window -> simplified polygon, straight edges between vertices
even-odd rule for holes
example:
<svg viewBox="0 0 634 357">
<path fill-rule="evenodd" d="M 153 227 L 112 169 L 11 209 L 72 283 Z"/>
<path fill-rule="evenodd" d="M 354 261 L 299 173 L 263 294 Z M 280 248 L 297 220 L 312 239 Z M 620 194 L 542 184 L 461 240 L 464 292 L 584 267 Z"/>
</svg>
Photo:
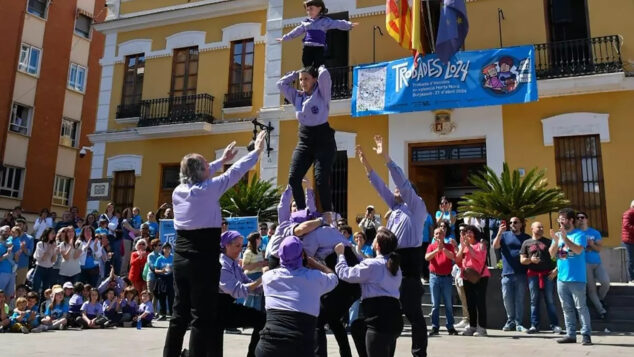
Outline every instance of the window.
<svg viewBox="0 0 634 357">
<path fill-rule="evenodd" d="M 21 194 L 21 189 L 24 169 L 20 168 L 5 166 L 4 170 L 0 176 L 0 195 L 3 196 L 15 198 L 20 198 Z"/>
<path fill-rule="evenodd" d="M 71 62 L 70 67 L 68 81 L 68 87 L 77 91 L 84 92 L 85 88 L 86 68 L 76 64 L 72 63 Z"/>
<path fill-rule="evenodd" d="M 22 105 L 23 104 L 14 103 L 12 107 L 10 124 L 9 129 L 10 131 L 24 135 L 28 135 L 29 127 L 32 117 L 32 108 Z"/>
<path fill-rule="evenodd" d="M 243 106 L 251 106 L 253 75 L 254 51 L 254 43 L 253 39 L 246 39 L 232 42 L 231 47 L 231 54 L 230 73 L 228 95 L 225 103 L 225 107 Z"/>
<path fill-rule="evenodd" d="M 159 192 L 159 199 L 158 206 L 165 202 L 172 203 L 172 193 L 175 187 L 177 187 L 180 183 L 179 179 L 180 179 L 180 164 L 163 164 L 162 167 L 161 184 Z"/>
<path fill-rule="evenodd" d="M 126 62 L 121 104 L 117 113 L 117 118 L 121 118 L 138 117 L 140 114 L 140 104 L 142 95 L 145 59 L 144 54 L 138 54 L 134 55 L 126 56 Z"/>
<path fill-rule="evenodd" d="M 554 139 L 555 147 L 557 178 L 557 183 L 562 189 L 574 209 L 585 212 L 588 216 L 590 225 L 607 237 L 608 232 L 604 185 L 604 179 L 602 169 L 601 145 L 599 135 L 560 137 Z"/>
<path fill-rule="evenodd" d="M 21 47 L 19 61 L 18 66 L 18 70 L 24 72 L 35 75 L 37 75 L 39 71 L 39 67 L 41 50 L 40 49 L 26 44 L 22 44 Z"/>
<path fill-rule="evenodd" d="M 173 59 L 172 76 L 171 91 L 170 96 L 177 97 L 192 95 L 196 95 L 198 66 L 198 47 L 175 49 Z"/>
<path fill-rule="evenodd" d="M 135 173 L 134 169 L 129 171 L 120 171 L 114 172 L 113 201 L 115 208 L 121 211 L 126 208 L 134 206 L 135 178 Z"/>
<path fill-rule="evenodd" d="M 75 23 L 75 33 L 85 38 L 90 38 L 90 31 L 92 19 L 89 17 L 83 14 L 78 14 Z"/>
<path fill-rule="evenodd" d="M 80 123 L 77 121 L 65 118 L 63 118 L 62 121 L 61 131 L 60 138 L 60 145 L 71 147 L 77 147 L 79 136 L 79 127 Z"/>
<path fill-rule="evenodd" d="M 28 0 L 27 11 L 29 13 L 37 16 L 42 18 L 46 18 L 47 8 L 47 6 L 48 0 Z"/>
<path fill-rule="evenodd" d="M 71 201 L 71 196 L 73 185 L 73 179 L 61 176 L 55 176 L 54 188 L 53 195 L 53 204 L 65 206 L 69 206 Z"/>
</svg>

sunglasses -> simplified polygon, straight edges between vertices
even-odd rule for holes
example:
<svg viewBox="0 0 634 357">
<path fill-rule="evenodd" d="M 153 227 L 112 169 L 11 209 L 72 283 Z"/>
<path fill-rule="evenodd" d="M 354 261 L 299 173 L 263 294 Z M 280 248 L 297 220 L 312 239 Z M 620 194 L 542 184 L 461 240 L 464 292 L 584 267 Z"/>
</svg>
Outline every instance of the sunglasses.
<svg viewBox="0 0 634 357">
<path fill-rule="evenodd" d="M 514 224 L 520 224 L 520 222 L 518 221 L 512 221 L 509 223 Z"/>
<path fill-rule="evenodd" d="M 582 219 L 587 219 L 587 217 L 583 216 L 578 216 L 577 219 L 584 220 Z"/>
</svg>

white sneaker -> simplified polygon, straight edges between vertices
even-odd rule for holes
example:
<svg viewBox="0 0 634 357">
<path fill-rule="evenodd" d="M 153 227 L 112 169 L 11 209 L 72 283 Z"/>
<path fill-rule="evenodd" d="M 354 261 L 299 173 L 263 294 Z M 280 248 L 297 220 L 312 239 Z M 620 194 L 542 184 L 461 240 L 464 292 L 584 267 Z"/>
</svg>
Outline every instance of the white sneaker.
<svg viewBox="0 0 634 357">
<path fill-rule="evenodd" d="M 553 329 L 553 333 L 556 334 L 562 334 L 563 331 L 562 331 L 561 327 L 558 326 L 554 326 Z"/>
<path fill-rule="evenodd" d="M 463 336 L 473 336 L 474 334 L 477 330 L 476 328 L 470 326 L 466 328 L 462 333 Z"/>
<path fill-rule="evenodd" d="M 524 326 L 520 325 L 517 325 L 516 327 L 516 331 L 519 332 L 527 332 L 527 330 Z"/>
<path fill-rule="evenodd" d="M 465 327 L 469 326 L 469 321 L 466 319 L 464 319 L 459 323 L 455 325 L 454 324 L 454 328 L 467 328 Z"/>
<path fill-rule="evenodd" d="M 476 332 L 475 331 L 474 336 L 487 336 L 487 330 L 485 328 L 481 327 L 477 327 Z"/>
</svg>

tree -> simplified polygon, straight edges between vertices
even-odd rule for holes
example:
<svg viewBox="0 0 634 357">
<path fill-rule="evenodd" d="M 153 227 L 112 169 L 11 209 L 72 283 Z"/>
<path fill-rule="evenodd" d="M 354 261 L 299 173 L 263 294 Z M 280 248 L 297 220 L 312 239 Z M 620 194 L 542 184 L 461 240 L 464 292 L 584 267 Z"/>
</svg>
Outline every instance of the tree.
<svg viewBox="0 0 634 357">
<path fill-rule="evenodd" d="M 468 180 L 479 189 L 471 194 L 464 195 L 459 203 L 458 210 L 462 217 L 491 218 L 506 219 L 513 217 L 519 217 L 523 222 L 526 218 L 555 211 L 568 206 L 570 202 L 566 199 L 562 190 L 557 187 L 547 187 L 548 183 L 545 177 L 545 171 L 534 168 L 521 178 L 518 170 L 510 171 L 508 165 L 504 162 L 502 174 L 498 176 L 491 168 L 487 167 L 484 172 L 471 175 Z"/>
<path fill-rule="evenodd" d="M 279 189 L 272 184 L 269 180 L 260 180 L 256 174 L 250 183 L 243 180 L 225 193 L 220 200 L 220 204 L 224 215 L 237 217 L 252 216 L 258 216 L 259 221 L 264 222 L 277 222 L 277 205 L 280 199 L 280 194 Z"/>
</svg>

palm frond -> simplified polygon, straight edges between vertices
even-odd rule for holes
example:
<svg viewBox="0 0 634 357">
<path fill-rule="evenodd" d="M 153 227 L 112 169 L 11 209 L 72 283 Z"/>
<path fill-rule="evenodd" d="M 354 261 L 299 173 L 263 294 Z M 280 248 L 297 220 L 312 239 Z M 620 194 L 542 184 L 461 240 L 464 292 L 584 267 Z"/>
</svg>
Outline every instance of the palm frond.
<svg viewBox="0 0 634 357">
<path fill-rule="evenodd" d="M 250 182 L 241 181 L 222 196 L 220 200 L 220 204 L 224 215 L 240 217 L 247 216 L 258 216 L 259 221 L 277 221 L 277 207 L 280 197 L 280 189 L 276 187 L 268 180 L 260 180 L 256 174 Z"/>
</svg>

